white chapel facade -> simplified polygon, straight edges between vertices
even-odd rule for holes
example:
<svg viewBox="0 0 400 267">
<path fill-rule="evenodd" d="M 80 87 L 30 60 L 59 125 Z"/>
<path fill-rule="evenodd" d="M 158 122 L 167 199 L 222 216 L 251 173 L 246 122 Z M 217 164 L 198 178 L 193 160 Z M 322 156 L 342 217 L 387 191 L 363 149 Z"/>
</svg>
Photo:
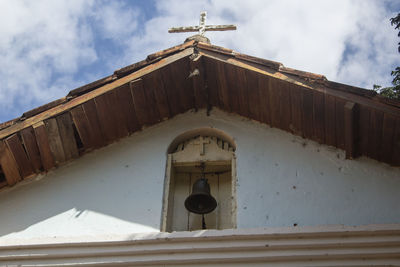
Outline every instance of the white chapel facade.
<svg viewBox="0 0 400 267">
<path fill-rule="evenodd" d="M 367 90 L 328 81 L 324 76 L 286 68 L 280 63 L 252 57 L 206 43 L 192 40 L 181 45 L 150 55 L 143 61 L 116 71 L 110 76 L 71 91 L 67 97 L 25 113 L 22 117 L 0 126 L 0 265 L 41 266 L 63 264 L 67 266 L 142 266 L 249 266 L 356 266 L 400 265 L 400 199 L 400 105 L 380 98 Z M 213 211 L 204 215 L 205 227 L 202 223 L 202 216 L 188 211 L 184 203 L 192 193 L 194 183 L 202 178 L 206 179 L 217 205 Z"/>
</svg>

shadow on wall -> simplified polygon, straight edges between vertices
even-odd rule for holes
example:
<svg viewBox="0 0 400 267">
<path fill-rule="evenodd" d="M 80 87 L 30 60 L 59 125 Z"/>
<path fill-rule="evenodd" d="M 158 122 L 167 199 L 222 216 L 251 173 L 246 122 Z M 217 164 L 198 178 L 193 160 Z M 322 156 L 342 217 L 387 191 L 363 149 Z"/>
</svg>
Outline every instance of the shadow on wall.
<svg viewBox="0 0 400 267">
<path fill-rule="evenodd" d="M 80 159 L 58 169 L 41 180 L 26 184 L 0 193 L 0 237 L 14 233 L 13 237 L 86 235 L 95 234 L 146 232 L 159 230 L 161 212 L 165 162 L 166 162 L 165 149 L 149 142 L 143 142 L 138 138 L 129 141 L 123 140 L 118 143 L 86 155 Z M 134 149 L 140 143 L 141 147 Z"/>
</svg>

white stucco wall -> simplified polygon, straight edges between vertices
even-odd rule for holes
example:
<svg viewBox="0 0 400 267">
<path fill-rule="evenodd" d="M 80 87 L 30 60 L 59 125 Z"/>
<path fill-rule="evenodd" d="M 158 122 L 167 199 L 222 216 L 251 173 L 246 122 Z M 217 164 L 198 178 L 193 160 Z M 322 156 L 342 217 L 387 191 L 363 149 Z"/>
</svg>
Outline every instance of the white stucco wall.
<svg viewBox="0 0 400 267">
<path fill-rule="evenodd" d="M 360 158 L 356 160 L 345 160 L 343 151 L 315 143 L 241 117 L 215 110 L 208 117 L 203 110 L 196 113 L 189 112 L 144 130 L 107 147 L 90 153 L 35 180 L 24 182 L 14 187 L 0 191 L 0 240 L 19 238 L 64 237 L 123 234 L 127 235 L 139 232 L 159 231 L 160 223 L 167 148 L 174 138 L 185 131 L 202 127 L 213 127 L 221 130 L 234 138 L 237 146 L 237 223 L 239 228 L 271 227 L 338 224 L 353 225 L 400 223 L 400 170 L 367 158 Z"/>
</svg>

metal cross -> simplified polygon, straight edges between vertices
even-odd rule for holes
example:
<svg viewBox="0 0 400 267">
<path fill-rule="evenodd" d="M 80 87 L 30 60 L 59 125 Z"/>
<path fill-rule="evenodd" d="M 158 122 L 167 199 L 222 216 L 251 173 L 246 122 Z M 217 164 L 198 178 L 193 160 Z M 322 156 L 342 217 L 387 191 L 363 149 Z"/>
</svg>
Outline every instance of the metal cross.
<svg viewBox="0 0 400 267">
<path fill-rule="evenodd" d="M 234 25 L 206 25 L 206 17 L 207 13 L 208 12 L 204 11 L 200 13 L 200 21 L 199 26 L 178 27 L 171 28 L 167 31 L 170 33 L 187 32 L 198 32 L 200 36 L 204 36 L 206 30 L 207 31 L 219 31 L 236 30 L 236 26 Z"/>
</svg>

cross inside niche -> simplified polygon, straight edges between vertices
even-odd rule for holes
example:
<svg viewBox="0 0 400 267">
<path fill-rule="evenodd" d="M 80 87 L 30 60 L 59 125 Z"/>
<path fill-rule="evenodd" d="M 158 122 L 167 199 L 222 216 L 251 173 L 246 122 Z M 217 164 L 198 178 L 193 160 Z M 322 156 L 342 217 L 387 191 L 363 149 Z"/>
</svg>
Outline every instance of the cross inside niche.
<svg viewBox="0 0 400 267">
<path fill-rule="evenodd" d="M 192 144 L 197 145 L 199 145 L 200 153 L 201 156 L 205 155 L 205 145 L 210 143 L 210 140 L 207 138 L 203 138 L 203 136 L 200 136 L 198 140 L 197 140 Z"/>
<path fill-rule="evenodd" d="M 221 31 L 236 30 L 236 26 L 234 25 L 206 25 L 206 19 L 207 13 L 208 12 L 204 11 L 200 13 L 200 19 L 199 26 L 176 27 L 171 28 L 167 31 L 170 33 L 189 32 L 198 32 L 199 36 L 204 36 L 206 30 L 207 31 Z"/>
</svg>

